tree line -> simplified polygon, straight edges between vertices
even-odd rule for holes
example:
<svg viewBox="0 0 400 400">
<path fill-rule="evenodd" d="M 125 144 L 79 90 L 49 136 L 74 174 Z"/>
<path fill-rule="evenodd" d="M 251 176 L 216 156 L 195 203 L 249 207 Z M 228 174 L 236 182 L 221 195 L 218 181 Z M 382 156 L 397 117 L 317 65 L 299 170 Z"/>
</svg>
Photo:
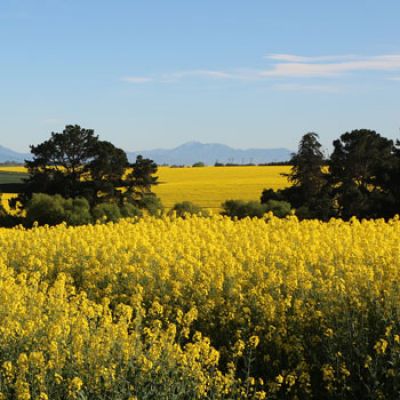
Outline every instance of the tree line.
<svg viewBox="0 0 400 400">
<path fill-rule="evenodd" d="M 375 218 L 391 218 L 400 212 L 400 142 L 391 140 L 372 130 L 362 129 L 344 133 L 333 142 L 333 151 L 328 160 L 324 157 L 318 135 L 314 133 L 306 133 L 300 141 L 297 153 L 293 154 L 290 162 L 292 166 L 291 171 L 287 176 L 292 185 L 287 188 L 276 191 L 268 189 L 264 190 L 261 197 L 261 204 L 272 200 L 289 202 L 300 218 L 314 218 L 325 220 L 335 217 L 347 220 L 353 217 L 370 219 Z"/>
</svg>

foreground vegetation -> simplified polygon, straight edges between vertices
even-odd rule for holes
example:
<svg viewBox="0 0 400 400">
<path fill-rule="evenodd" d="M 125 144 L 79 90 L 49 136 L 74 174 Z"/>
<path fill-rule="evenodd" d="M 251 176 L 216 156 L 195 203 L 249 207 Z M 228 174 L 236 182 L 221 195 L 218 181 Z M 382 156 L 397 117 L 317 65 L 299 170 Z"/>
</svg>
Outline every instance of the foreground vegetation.
<svg viewBox="0 0 400 400">
<path fill-rule="evenodd" d="M 234 221 L 224 217 L 201 218 L 196 217 L 128 220 L 115 224 L 68 227 L 64 225 L 30 229 L 0 229 L 0 399 L 236 399 L 240 398 L 269 399 L 392 399 L 400 397 L 400 303 L 399 299 L 400 257 L 399 247 L 400 224 L 399 220 L 349 221 L 332 220 L 328 223 L 310 220 L 300 222 L 294 217 Z"/>
</svg>

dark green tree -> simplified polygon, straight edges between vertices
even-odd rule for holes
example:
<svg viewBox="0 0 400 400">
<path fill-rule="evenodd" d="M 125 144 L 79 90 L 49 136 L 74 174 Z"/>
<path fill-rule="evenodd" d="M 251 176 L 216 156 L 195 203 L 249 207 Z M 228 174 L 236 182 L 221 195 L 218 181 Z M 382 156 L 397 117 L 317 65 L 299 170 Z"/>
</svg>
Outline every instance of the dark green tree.
<svg viewBox="0 0 400 400">
<path fill-rule="evenodd" d="M 62 133 L 51 133 L 51 138 L 36 146 L 30 146 L 33 159 L 25 162 L 28 172 L 30 176 L 27 182 L 28 194 L 35 192 L 40 192 L 50 194 L 59 194 L 65 197 L 76 197 L 82 192 L 82 183 L 88 180 L 90 175 L 88 169 L 88 165 L 95 155 L 96 146 L 99 142 L 98 137 L 94 135 L 94 131 L 90 129 L 84 129 L 77 125 L 67 125 Z"/>
<path fill-rule="evenodd" d="M 124 182 L 126 188 L 125 199 L 129 202 L 137 203 L 143 200 L 144 197 L 155 196 L 152 190 L 152 186 L 158 184 L 158 177 L 154 175 L 157 173 L 158 167 L 154 160 L 146 159 L 139 155 L 137 157 L 135 162 L 129 165 L 131 172 L 127 176 Z"/>
<path fill-rule="evenodd" d="M 24 206 L 32 197 L 33 193 L 43 193 L 51 195 L 58 194 L 65 198 L 85 197 L 92 206 L 104 201 L 121 197 L 121 187 L 124 173 L 129 164 L 124 151 L 105 141 L 100 141 L 92 129 L 85 129 L 77 125 L 67 125 L 62 133 L 52 133 L 50 138 L 37 146 L 31 146 L 32 160 L 26 161 L 29 177 L 26 182 L 25 189 L 19 199 Z"/>
<path fill-rule="evenodd" d="M 292 185 L 288 188 L 275 192 L 270 189 L 264 190 L 261 199 L 262 204 L 272 200 L 275 201 L 287 201 L 295 208 L 300 211 L 297 215 L 302 218 L 319 218 L 325 220 L 331 217 L 333 214 L 332 204 L 327 183 L 327 173 L 323 170 L 326 163 L 319 138 L 318 134 L 311 132 L 304 135 L 301 139 L 298 148 L 298 152 L 293 154 L 289 164 L 292 166 L 290 174 L 285 174 Z"/>
<path fill-rule="evenodd" d="M 355 216 L 363 218 L 389 217 L 393 215 L 396 201 L 395 194 L 397 189 L 396 178 L 396 149 L 392 140 L 383 137 L 373 130 L 362 129 L 344 133 L 341 137 L 333 142 L 334 150 L 331 156 L 329 165 L 330 175 L 330 183 L 332 187 L 334 198 L 338 208 L 338 215 L 345 219 Z"/>
<path fill-rule="evenodd" d="M 300 141 L 298 149 L 298 152 L 293 155 L 290 161 L 291 171 L 288 175 L 288 179 L 292 184 L 292 185 L 301 189 L 303 197 L 303 203 L 307 202 L 310 198 L 314 198 L 319 195 L 326 182 L 326 177 L 323 168 L 326 163 L 322 150 L 322 147 L 318 140 L 319 138 L 318 134 L 312 132 L 304 135 Z"/>
<path fill-rule="evenodd" d="M 394 199 L 393 206 L 392 214 L 400 214 L 400 142 L 398 139 L 394 148 L 394 153 L 393 162 L 390 169 L 388 173 L 389 179 L 389 189 Z"/>
<path fill-rule="evenodd" d="M 87 168 L 90 173 L 90 184 L 85 186 L 92 191 L 91 197 L 97 200 L 106 201 L 115 199 L 120 202 L 122 198 L 123 177 L 128 166 L 128 162 L 126 153 L 109 142 L 105 141 L 99 141 L 96 146 L 95 154 L 91 161 L 88 163 Z"/>
</svg>

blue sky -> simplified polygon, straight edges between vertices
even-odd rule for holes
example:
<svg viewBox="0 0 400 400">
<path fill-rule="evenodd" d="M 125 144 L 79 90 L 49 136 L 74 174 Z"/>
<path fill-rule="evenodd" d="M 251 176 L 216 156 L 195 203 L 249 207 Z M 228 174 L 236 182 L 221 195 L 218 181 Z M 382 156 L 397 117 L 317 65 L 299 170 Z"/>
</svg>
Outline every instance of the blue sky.
<svg viewBox="0 0 400 400">
<path fill-rule="evenodd" d="M 319 133 L 322 143 L 329 149 L 332 140 L 346 131 L 358 128 L 371 128 L 392 139 L 400 137 L 400 0 L 297 1 L 241 0 L 0 0 L 0 144 L 21 151 L 47 138 L 51 131 L 61 131 L 65 124 L 77 124 L 94 129 L 101 137 L 127 150 L 139 150 L 160 147 L 173 147 L 187 141 L 220 142 L 236 147 L 285 147 L 295 150 L 302 134 L 311 130 Z"/>
</svg>

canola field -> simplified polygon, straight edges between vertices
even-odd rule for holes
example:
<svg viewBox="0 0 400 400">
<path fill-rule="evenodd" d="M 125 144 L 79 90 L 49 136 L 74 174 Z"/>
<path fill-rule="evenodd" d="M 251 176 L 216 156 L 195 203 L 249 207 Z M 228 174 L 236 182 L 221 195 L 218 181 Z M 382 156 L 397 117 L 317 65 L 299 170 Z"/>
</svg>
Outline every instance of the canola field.
<svg viewBox="0 0 400 400">
<path fill-rule="evenodd" d="M 183 201 L 190 201 L 201 207 L 218 211 L 222 203 L 226 200 L 234 199 L 247 200 L 259 200 L 263 189 L 267 188 L 278 189 L 288 186 L 287 178 L 280 174 L 290 172 L 290 166 L 251 166 L 247 167 L 221 167 L 181 168 L 159 167 L 158 175 L 160 184 L 154 187 L 154 191 L 161 199 L 166 209 L 172 208 L 175 203 Z M 0 167 L 0 171 L 19 172 L 25 172 L 24 167 Z"/>
<path fill-rule="evenodd" d="M 26 172 L 26 168 L 23 166 L 0 166 L 0 173 L 1 171 L 10 172 L 20 173 L 24 173 Z"/>
<path fill-rule="evenodd" d="M 189 168 L 178 168 L 160 167 L 158 174 L 160 184 L 153 189 L 161 199 L 166 208 L 170 208 L 177 202 L 188 200 L 202 207 L 213 209 L 219 209 L 221 205 L 224 201 L 232 199 L 251 200 L 259 200 L 263 189 L 267 188 L 278 189 L 288 186 L 287 178 L 280 174 L 290 172 L 290 166 L 256 166 L 243 167 L 211 167 Z"/>
<path fill-rule="evenodd" d="M 175 219 L 171 218 L 127 220 L 112 224 L 71 227 L 0 229 L 0 399 L 116 399 L 398 399 L 400 391 L 400 244 L 400 220 L 350 221 L 333 220 L 328 223 L 273 218 L 235 221 L 219 216 L 208 218 Z"/>
</svg>

